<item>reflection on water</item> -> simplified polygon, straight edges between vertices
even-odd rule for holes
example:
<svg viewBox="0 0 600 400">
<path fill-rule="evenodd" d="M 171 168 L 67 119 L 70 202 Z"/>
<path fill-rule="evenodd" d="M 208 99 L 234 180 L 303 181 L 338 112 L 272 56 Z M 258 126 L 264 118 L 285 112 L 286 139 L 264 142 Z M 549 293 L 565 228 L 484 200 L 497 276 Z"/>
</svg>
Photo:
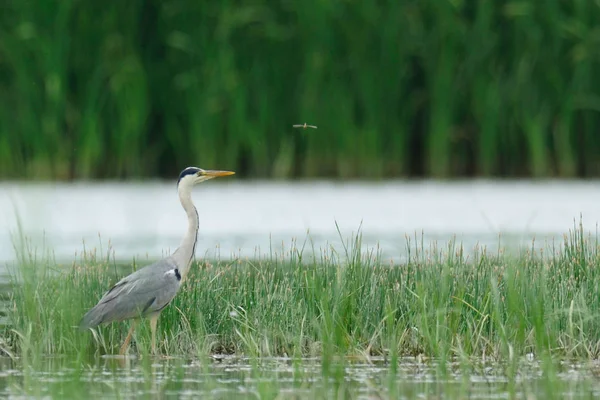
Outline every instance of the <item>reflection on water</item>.
<svg viewBox="0 0 600 400">
<path fill-rule="evenodd" d="M 293 237 L 302 242 L 309 231 L 314 248 L 341 244 L 335 221 L 339 224 L 342 236 L 347 239 L 362 225 L 363 244 L 371 247 L 379 245 L 384 257 L 402 258 L 406 248 L 406 237 L 424 234 L 425 240 L 445 242 L 454 236 L 468 248 L 477 243 L 496 247 L 500 233 L 504 244 L 530 244 L 534 234 L 539 241 L 567 232 L 582 213 L 585 227 L 594 231 L 600 216 L 597 200 L 600 196 L 600 184 L 588 181 L 557 181 L 537 182 L 515 181 L 411 182 L 350 183 L 314 182 L 286 183 L 246 182 L 231 180 L 227 182 L 209 182 L 198 185 L 193 194 L 201 222 L 197 255 L 211 257 L 254 256 L 289 246 Z M 17 231 L 16 208 L 24 231 L 39 247 L 44 242 L 59 260 L 70 262 L 83 247 L 107 250 L 109 240 L 117 259 L 129 260 L 133 257 L 156 258 L 177 247 L 186 225 L 185 215 L 179 205 L 174 182 L 164 183 L 34 184 L 0 183 L 0 261 L 15 259 L 10 235 Z"/>
<path fill-rule="evenodd" d="M 400 359 L 396 373 L 390 368 L 390 364 L 381 358 L 373 358 L 367 361 L 340 364 L 332 363 L 328 369 L 316 359 L 293 360 L 284 358 L 268 358 L 253 362 L 249 359 L 222 357 L 203 362 L 176 358 L 126 359 L 118 357 L 97 358 L 89 362 L 76 361 L 67 357 L 39 359 L 26 369 L 20 360 L 0 359 L 0 397 L 90 398 L 170 398 L 338 398 L 342 397 L 370 399 L 402 396 L 406 398 L 500 398 L 514 397 L 547 398 L 548 393 L 554 396 L 574 398 L 599 394 L 599 383 L 594 381 L 591 368 L 565 362 L 557 373 L 556 379 L 544 377 L 538 363 L 534 361 L 523 363 L 515 379 L 508 379 L 503 367 L 494 364 L 478 363 L 463 371 L 458 363 L 449 363 L 445 374 L 441 373 L 439 366 L 410 358 Z"/>
</svg>

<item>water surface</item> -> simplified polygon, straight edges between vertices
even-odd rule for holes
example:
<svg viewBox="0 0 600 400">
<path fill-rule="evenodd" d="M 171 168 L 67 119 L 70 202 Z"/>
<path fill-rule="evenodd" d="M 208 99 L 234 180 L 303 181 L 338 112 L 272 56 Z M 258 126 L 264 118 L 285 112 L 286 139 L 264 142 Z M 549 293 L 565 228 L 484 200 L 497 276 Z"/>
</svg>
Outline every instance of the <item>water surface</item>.
<svg viewBox="0 0 600 400">
<path fill-rule="evenodd" d="M 371 247 L 379 246 L 384 258 L 402 258 L 406 253 L 406 237 L 423 236 L 426 242 L 446 242 L 454 237 L 468 248 L 478 244 L 495 247 L 500 240 L 505 245 L 530 244 L 534 237 L 540 242 L 561 238 L 582 214 L 585 227 L 593 231 L 600 218 L 600 185 L 594 181 L 466 181 L 446 182 L 424 181 L 393 181 L 377 183 L 313 181 L 291 183 L 224 180 L 203 183 L 194 190 L 193 196 L 200 218 L 198 257 L 251 257 L 290 247 L 295 237 L 301 246 L 309 233 L 315 249 L 342 244 L 335 222 L 346 240 L 361 227 L 364 245 Z M 35 241 L 36 247 L 52 249 L 57 260 L 70 262 L 83 247 L 107 251 L 109 243 L 117 259 L 130 261 L 132 257 L 157 258 L 177 247 L 186 227 L 186 216 L 179 203 L 174 183 L 155 182 L 145 183 L 0 183 L 0 262 L 14 260 L 13 239 L 18 231 L 18 215 L 24 233 Z"/>
<path fill-rule="evenodd" d="M 454 237 L 468 247 L 478 244 L 495 247 L 499 241 L 508 246 L 529 245 L 535 236 L 537 243 L 561 239 L 582 214 L 585 228 L 594 232 L 600 213 L 596 199 L 600 197 L 600 186 L 595 182 L 572 181 L 522 182 L 511 181 L 342 183 L 322 182 L 281 183 L 227 181 L 203 183 L 193 192 L 201 223 L 197 256 L 202 257 L 250 257 L 290 247 L 295 237 L 300 247 L 308 233 L 315 249 L 342 244 L 335 222 L 346 240 L 361 226 L 365 246 L 378 246 L 384 257 L 402 259 L 406 253 L 406 237 L 423 236 L 427 245 L 435 241 L 444 243 Z M 509 376 L 504 367 L 483 362 L 467 373 L 454 364 L 448 366 L 449 373 L 441 375 L 437 366 L 414 359 L 403 359 L 394 372 L 386 359 L 376 358 L 326 367 L 319 360 L 261 359 L 256 365 L 248 359 L 219 357 L 204 363 L 196 359 L 98 357 L 84 362 L 68 357 L 42 357 L 35 360 L 0 358 L 0 397 L 21 398 L 134 398 L 333 398 L 337 396 L 364 399 L 396 397 L 397 393 L 406 398 L 537 398 L 588 398 L 600 395 L 597 366 L 564 361 L 554 378 L 549 378 L 535 360 L 525 363 L 516 376 Z M 11 238 L 20 223 L 24 233 L 33 239 L 36 246 L 52 249 L 58 261 L 69 262 L 84 248 L 96 248 L 104 253 L 110 248 L 120 261 L 138 257 L 152 259 L 171 251 L 178 245 L 186 225 L 185 214 L 179 205 L 174 183 L 150 183 L 0 184 L 0 266 L 15 259 Z M 2 275 L 0 270 L 0 293 L 4 292 Z"/>
<path fill-rule="evenodd" d="M 15 398 L 83 398 L 192 398 L 355 398 L 359 399 L 396 398 L 464 398 L 481 399 L 516 398 L 589 398 L 600 394 L 600 385 L 594 378 L 593 372 L 598 366 L 585 366 L 570 362 L 561 363 L 554 378 L 548 380 L 536 360 L 523 362 L 516 376 L 508 377 L 503 366 L 486 362 L 475 363 L 467 371 L 456 362 L 446 364 L 446 372 L 441 372 L 436 362 L 424 362 L 417 358 L 404 358 L 399 360 L 395 371 L 391 369 L 389 361 L 377 357 L 366 360 L 331 364 L 327 369 L 316 359 L 263 358 L 259 361 L 236 357 L 215 357 L 203 362 L 193 359 L 155 357 L 148 359 L 129 358 L 114 357 L 98 357 L 84 363 L 67 357 L 41 358 L 26 368 L 21 360 L 0 358 L 0 396 Z"/>
</svg>

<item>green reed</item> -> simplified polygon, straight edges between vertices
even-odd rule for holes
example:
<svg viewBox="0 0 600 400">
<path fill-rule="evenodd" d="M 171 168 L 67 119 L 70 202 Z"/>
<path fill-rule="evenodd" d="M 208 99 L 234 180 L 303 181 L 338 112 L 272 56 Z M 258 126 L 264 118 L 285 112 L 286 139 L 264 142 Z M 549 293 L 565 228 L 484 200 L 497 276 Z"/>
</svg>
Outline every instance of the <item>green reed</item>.
<svg viewBox="0 0 600 400">
<path fill-rule="evenodd" d="M 523 251 L 512 255 L 502 252 L 491 254 L 479 247 L 468 253 L 457 243 L 426 249 L 416 241 L 407 241 L 408 261 L 390 265 L 362 247 L 359 235 L 348 242 L 342 252 L 309 250 L 294 247 L 284 254 L 274 252 L 261 259 L 205 262 L 194 265 L 179 294 L 163 312 L 159 321 L 159 347 L 161 353 L 170 355 L 243 354 L 257 357 L 286 355 L 292 357 L 321 356 L 326 370 L 339 355 L 365 357 L 380 356 L 422 355 L 445 360 L 475 357 L 506 361 L 516 360 L 528 353 L 538 356 L 556 355 L 586 359 L 597 357 L 600 344 L 598 274 L 596 266 L 600 260 L 596 238 L 584 234 L 583 227 L 579 226 L 569 233 L 560 245 L 549 244 L 538 250 Z M 109 258 L 103 259 L 94 251 L 87 251 L 71 265 L 57 265 L 50 258 L 35 257 L 26 248 L 16 270 L 8 307 L 9 325 L 4 328 L 2 344 L 5 354 L 39 357 L 45 354 L 73 354 L 116 353 L 127 331 L 128 323 L 115 323 L 94 331 L 80 332 L 77 328 L 81 316 L 121 277 L 142 265 L 119 266 Z M 149 326 L 142 324 L 136 334 L 132 351 L 146 353 L 149 348 Z"/>
<path fill-rule="evenodd" d="M 11 0 L 4 3 L 0 21 L 0 174 L 4 178 L 60 179 L 171 176 L 182 165 L 197 164 L 238 170 L 243 177 L 383 177 L 424 175 L 437 177 L 467 175 L 597 176 L 600 139 L 597 133 L 600 125 L 598 61 L 600 8 L 597 3 L 582 0 L 541 4 L 528 0 L 516 3 L 418 1 L 281 3 L 264 0 L 241 4 L 230 2 L 201 4 L 188 0 L 114 2 L 106 5 L 68 0 L 29 1 Z M 307 121 L 319 126 L 318 131 L 294 131 L 290 125 Z"/>
</svg>

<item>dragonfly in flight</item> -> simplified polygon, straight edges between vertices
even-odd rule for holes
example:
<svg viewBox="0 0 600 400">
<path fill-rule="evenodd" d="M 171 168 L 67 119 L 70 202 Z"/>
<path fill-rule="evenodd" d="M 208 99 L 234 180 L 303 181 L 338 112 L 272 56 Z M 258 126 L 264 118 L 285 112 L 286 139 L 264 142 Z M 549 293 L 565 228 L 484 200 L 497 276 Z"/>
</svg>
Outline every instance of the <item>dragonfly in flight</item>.
<svg viewBox="0 0 600 400">
<path fill-rule="evenodd" d="M 307 125 L 307 123 L 303 123 L 305 124 L 296 124 L 292 126 L 295 128 L 304 128 L 302 129 L 310 128 L 317 129 L 317 126 L 311 125 Z"/>
</svg>

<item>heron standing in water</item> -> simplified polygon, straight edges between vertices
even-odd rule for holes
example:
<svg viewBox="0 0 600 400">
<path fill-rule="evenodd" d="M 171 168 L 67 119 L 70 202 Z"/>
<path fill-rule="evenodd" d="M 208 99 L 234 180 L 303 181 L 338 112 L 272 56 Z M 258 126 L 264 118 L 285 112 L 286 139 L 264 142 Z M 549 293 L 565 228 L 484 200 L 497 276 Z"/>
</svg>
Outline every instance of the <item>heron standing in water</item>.
<svg viewBox="0 0 600 400">
<path fill-rule="evenodd" d="M 191 190 L 196 184 L 213 178 L 234 175 L 232 171 L 205 170 L 195 167 L 188 167 L 180 173 L 177 185 L 180 202 L 187 215 L 188 221 L 188 228 L 179 247 L 168 257 L 142 268 L 118 281 L 111 289 L 107 291 L 97 304 L 84 315 L 79 325 L 82 330 L 93 328 L 101 324 L 132 319 L 130 330 L 120 350 L 122 356 L 126 352 L 137 324 L 141 317 L 149 318 L 152 337 L 152 352 L 156 354 L 156 331 L 157 323 L 160 313 L 171 301 L 175 296 L 180 288 L 183 280 L 188 272 L 194 255 L 199 225 L 198 214 L 191 198 Z"/>
</svg>

